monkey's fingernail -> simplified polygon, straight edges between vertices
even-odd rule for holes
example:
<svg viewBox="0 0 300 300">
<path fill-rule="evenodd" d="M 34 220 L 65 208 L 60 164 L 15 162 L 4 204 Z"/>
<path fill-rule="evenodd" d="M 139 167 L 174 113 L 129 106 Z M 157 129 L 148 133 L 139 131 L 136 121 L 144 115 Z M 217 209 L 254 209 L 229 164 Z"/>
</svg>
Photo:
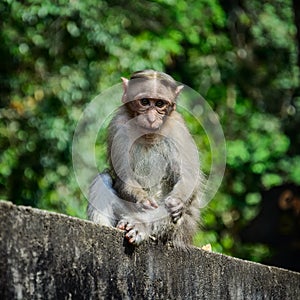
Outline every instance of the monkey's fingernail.
<svg viewBox="0 0 300 300">
<path fill-rule="evenodd" d="M 179 218 L 182 214 L 182 210 L 178 210 L 171 213 L 171 214 L 173 218 Z"/>
<path fill-rule="evenodd" d="M 127 239 L 128 237 L 129 241 L 133 236 L 132 233 L 128 232 L 130 233 L 128 233 L 125 235 Z"/>
<path fill-rule="evenodd" d="M 149 200 L 151 207 L 155 208 L 158 208 L 158 205 L 156 201 L 154 200 L 150 201 Z"/>
<path fill-rule="evenodd" d="M 143 207 L 145 209 L 152 209 L 150 210 L 156 209 L 152 206 L 147 204 L 144 204 Z"/>
<path fill-rule="evenodd" d="M 134 244 L 136 243 L 135 238 L 131 238 L 130 240 L 129 238 L 129 243 Z"/>
<path fill-rule="evenodd" d="M 125 228 L 125 224 L 121 223 L 122 224 L 118 224 L 116 227 L 119 229 L 120 229 L 124 230 Z"/>
<path fill-rule="evenodd" d="M 131 238 L 136 238 L 137 234 L 137 230 L 131 229 L 127 231 L 129 232 L 126 233 L 126 237 L 130 239 Z"/>
<path fill-rule="evenodd" d="M 134 228 L 134 225 L 129 223 L 125 226 L 125 229 L 129 231 L 130 230 Z"/>
<path fill-rule="evenodd" d="M 173 223 L 175 223 L 176 224 L 180 218 L 182 216 L 180 215 L 176 216 L 172 218 Z"/>
<path fill-rule="evenodd" d="M 126 229 L 126 223 L 122 222 L 119 222 L 116 227 L 119 229 L 124 230 Z"/>
</svg>

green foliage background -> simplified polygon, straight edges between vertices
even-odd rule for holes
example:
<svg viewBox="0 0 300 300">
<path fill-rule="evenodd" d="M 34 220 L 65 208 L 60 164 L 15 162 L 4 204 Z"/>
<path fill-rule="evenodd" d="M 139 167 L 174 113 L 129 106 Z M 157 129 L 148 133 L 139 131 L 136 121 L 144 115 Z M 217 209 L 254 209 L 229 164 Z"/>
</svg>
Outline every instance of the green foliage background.
<svg viewBox="0 0 300 300">
<path fill-rule="evenodd" d="M 195 245 L 211 243 L 215 251 L 250 259 L 259 260 L 269 253 L 268 248 L 242 245 L 236 236 L 236 231 L 256 215 L 260 197 L 259 190 L 286 182 L 300 183 L 300 143 L 299 124 L 300 100 L 298 54 L 293 4 L 291 0 L 254 1 L 220 1 L 214 0 L 182 1 L 165 0 L 149 1 L 107 1 L 89 0 L 85 1 L 47 0 L 24 1 L 2 0 L 0 4 L 0 55 L 1 59 L 0 90 L 0 198 L 19 204 L 29 205 L 85 218 L 86 201 L 80 191 L 73 174 L 71 156 L 72 136 L 81 112 L 93 97 L 105 89 L 120 82 L 120 77 L 145 68 L 152 68 L 166 72 L 199 92 L 219 115 L 227 143 L 227 168 L 221 189 L 207 208 L 203 212 L 203 229 L 195 238 Z M 200 127 L 192 120 L 187 120 L 197 140 L 204 136 Z M 105 162 L 103 149 L 99 158 L 100 164 Z"/>
</svg>

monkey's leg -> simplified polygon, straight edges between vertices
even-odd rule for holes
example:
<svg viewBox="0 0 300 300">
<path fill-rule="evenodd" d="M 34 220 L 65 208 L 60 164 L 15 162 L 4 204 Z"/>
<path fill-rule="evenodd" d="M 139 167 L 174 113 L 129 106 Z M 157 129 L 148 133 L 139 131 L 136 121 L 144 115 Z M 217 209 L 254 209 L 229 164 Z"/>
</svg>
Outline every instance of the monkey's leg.
<svg viewBox="0 0 300 300">
<path fill-rule="evenodd" d="M 120 220 L 125 216 L 129 216 L 135 220 L 135 216 L 137 216 L 143 211 L 154 210 L 154 204 L 152 203 L 147 205 L 145 204 L 137 203 L 124 200 L 118 197 L 117 193 L 112 186 L 112 181 L 111 176 L 107 173 L 101 173 L 96 177 L 91 186 L 89 196 L 89 202 L 87 211 L 89 220 L 93 221 L 98 224 L 115 227 Z M 125 229 L 120 227 L 119 227 L 121 229 Z"/>
<path fill-rule="evenodd" d="M 144 240 L 150 238 L 152 236 L 161 240 L 171 240 L 174 245 L 184 245 L 191 244 L 192 238 L 198 227 L 198 223 L 200 216 L 200 204 L 201 194 L 200 189 L 196 188 L 190 198 L 183 202 L 180 199 L 169 196 L 165 199 L 165 205 L 161 205 L 157 208 L 153 210 L 146 210 L 142 212 L 127 214 L 123 214 L 123 216 L 116 226 L 118 228 L 126 231 L 126 236 L 130 243 L 138 245 Z"/>
<path fill-rule="evenodd" d="M 126 237 L 133 245 L 138 245 L 143 241 L 153 236 L 159 238 L 164 235 L 169 231 L 173 229 L 174 225 L 170 217 L 166 207 L 162 205 L 155 209 L 143 209 L 139 203 L 137 203 L 126 201 L 118 197 L 115 191 L 112 187 L 112 181 L 110 175 L 107 173 L 102 173 L 96 177 L 90 189 L 90 193 L 88 209 L 88 218 L 98 224 L 108 226 L 115 227 L 126 231 Z"/>
<path fill-rule="evenodd" d="M 117 197 L 112 187 L 112 179 L 108 173 L 100 173 L 94 180 L 90 188 L 88 210 L 87 208 L 88 219 L 94 222 L 102 225 L 111 226 L 115 226 L 118 220 L 114 212 L 113 207 L 113 203 L 117 201 Z"/>
</svg>

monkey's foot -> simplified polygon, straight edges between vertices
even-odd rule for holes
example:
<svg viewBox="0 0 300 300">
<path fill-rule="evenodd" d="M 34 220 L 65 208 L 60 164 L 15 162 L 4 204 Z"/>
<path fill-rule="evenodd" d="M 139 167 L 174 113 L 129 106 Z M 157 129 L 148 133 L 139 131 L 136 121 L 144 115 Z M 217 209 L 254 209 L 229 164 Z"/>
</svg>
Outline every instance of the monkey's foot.
<svg viewBox="0 0 300 300">
<path fill-rule="evenodd" d="M 166 207 L 170 214 L 174 223 L 178 223 L 177 222 L 180 218 L 182 215 L 184 206 L 181 200 L 172 197 L 168 197 L 165 199 L 165 203 Z"/>
<path fill-rule="evenodd" d="M 125 219 L 121 219 L 123 220 L 120 220 L 116 227 L 122 230 L 123 230 L 127 231 L 125 235 L 125 236 L 131 244 L 138 245 L 146 238 L 147 234 L 145 233 L 145 229 L 143 225 L 141 224 L 134 224 L 134 222 L 131 222 Z"/>
</svg>

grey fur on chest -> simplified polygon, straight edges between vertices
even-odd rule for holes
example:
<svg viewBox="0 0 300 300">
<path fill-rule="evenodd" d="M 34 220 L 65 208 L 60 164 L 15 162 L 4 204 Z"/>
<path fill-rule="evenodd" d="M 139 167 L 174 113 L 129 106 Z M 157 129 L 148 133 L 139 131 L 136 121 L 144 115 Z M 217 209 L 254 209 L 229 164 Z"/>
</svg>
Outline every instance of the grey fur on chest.
<svg viewBox="0 0 300 300">
<path fill-rule="evenodd" d="M 133 144 L 130 150 L 130 167 L 135 180 L 152 196 L 158 199 L 167 195 L 172 190 L 180 175 L 180 168 L 175 158 L 177 153 L 177 149 L 172 141 L 166 138 L 162 138 L 161 140 L 155 143 L 151 144 L 144 143 L 137 141 Z"/>
</svg>

